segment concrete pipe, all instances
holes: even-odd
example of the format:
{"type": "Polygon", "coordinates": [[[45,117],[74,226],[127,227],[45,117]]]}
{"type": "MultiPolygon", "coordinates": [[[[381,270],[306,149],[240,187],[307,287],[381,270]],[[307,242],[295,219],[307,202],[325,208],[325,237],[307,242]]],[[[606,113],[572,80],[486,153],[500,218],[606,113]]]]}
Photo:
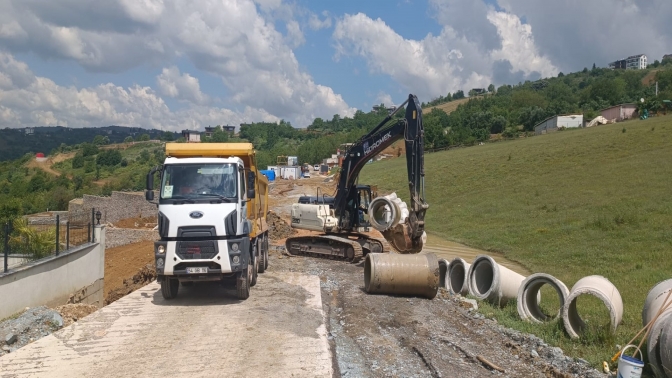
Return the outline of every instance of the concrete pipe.
{"type": "MultiPolygon", "coordinates": [[[[672,375],[672,317],[670,313],[666,313],[667,316],[661,319],[660,316],[658,319],[661,320],[659,341],[657,346],[659,354],[659,365],[661,376],[670,378],[672,375]]],[[[658,323],[658,320],[655,322],[658,323]]]]}
{"type": "Polygon", "coordinates": [[[378,197],[372,200],[369,206],[368,212],[372,227],[379,231],[385,231],[395,226],[399,223],[403,223],[409,214],[407,206],[403,201],[396,196],[396,192],[386,196],[378,197]]]}
{"type": "Polygon", "coordinates": [[[520,287],[517,294],[517,309],[520,317],[524,320],[528,320],[536,323],[540,323],[551,320],[557,319],[562,313],[562,309],[569,294],[569,291],[564,283],[549,274],[541,273],[536,273],[525,278],[520,287]],[[543,313],[540,307],[540,290],[542,286],[547,284],[552,287],[556,292],[558,296],[560,307],[557,314],[551,317],[543,313]]]}
{"type": "Polygon", "coordinates": [[[437,257],[433,254],[413,255],[371,253],[366,256],[364,274],[365,291],[369,293],[390,294],[420,296],[431,299],[435,297],[438,291],[439,283],[439,266],[437,257]]]}
{"type": "Polygon", "coordinates": [[[469,287],[468,272],[472,264],[467,263],[464,259],[458,257],[453,259],[448,266],[447,274],[448,274],[447,280],[448,290],[453,294],[459,294],[465,296],[469,293],[469,287]]]}
{"type": "Polygon", "coordinates": [[[579,338],[585,327],[585,324],[579,315],[577,309],[576,304],[578,297],[585,294],[592,295],[600,299],[604,303],[610,314],[611,331],[615,332],[616,328],[622,319],[623,313],[623,304],[621,296],[616,287],[607,278],[597,275],[585,277],[576,282],[572,288],[563,307],[563,322],[566,330],[571,338],[579,338]]]}
{"type": "MultiPolygon", "coordinates": [[[[642,320],[643,326],[646,326],[656,315],[664,303],[669,293],[672,289],[672,279],[667,279],[669,280],[662,281],[657,284],[648,292],[642,312],[642,320]]],[[[672,305],[671,305],[662,313],[672,312],[672,305]]],[[[672,301],[672,295],[668,301],[668,302],[672,301]]]]}
{"type": "MultiPolygon", "coordinates": [[[[672,324],[672,313],[663,313],[653,325],[647,337],[647,354],[648,362],[653,372],[655,377],[662,378],[668,378],[672,377],[672,372],[668,372],[665,376],[662,364],[662,356],[664,345],[661,339],[663,329],[669,329],[668,324],[672,324]]],[[[670,334],[668,333],[665,341],[669,342],[668,339],[670,334]]],[[[668,348],[672,348],[672,345],[668,345],[668,348]]]]}
{"type": "Polygon", "coordinates": [[[490,256],[484,255],[479,255],[474,261],[470,267],[468,273],[468,283],[469,293],[480,300],[486,300],[491,303],[503,307],[511,299],[516,298],[518,290],[525,277],[505,267],[498,264],[490,256]]]}
{"type": "Polygon", "coordinates": [[[448,276],[448,268],[449,262],[445,259],[440,259],[438,260],[439,268],[439,286],[440,288],[449,289],[447,282],[448,276]]]}

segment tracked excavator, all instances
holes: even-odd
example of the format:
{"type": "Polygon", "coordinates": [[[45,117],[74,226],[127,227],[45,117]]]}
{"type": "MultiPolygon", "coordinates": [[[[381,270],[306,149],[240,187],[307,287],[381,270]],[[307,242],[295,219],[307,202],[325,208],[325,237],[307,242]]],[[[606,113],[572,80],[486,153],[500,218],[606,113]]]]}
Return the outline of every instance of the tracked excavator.
{"type": "Polygon", "coordinates": [[[332,198],[317,191],[316,196],[292,205],[291,227],[321,232],[313,235],[291,237],[286,240],[286,249],[290,254],[318,256],[357,262],[367,253],[381,253],[390,252],[390,245],[400,253],[419,253],[427,237],[424,231],[424,219],[428,205],[425,201],[424,174],[424,162],[422,110],[416,96],[410,94],[407,100],[396,110],[390,114],[371,131],[349,147],[342,162],[335,194],[332,198]],[[359,174],[367,162],[402,137],[405,143],[408,183],[410,191],[410,207],[394,196],[372,198],[371,186],[358,184],[359,174]],[[369,232],[371,226],[380,231],[385,238],[372,237],[369,232]],[[405,108],[405,117],[395,117],[396,113],[405,108]]]}

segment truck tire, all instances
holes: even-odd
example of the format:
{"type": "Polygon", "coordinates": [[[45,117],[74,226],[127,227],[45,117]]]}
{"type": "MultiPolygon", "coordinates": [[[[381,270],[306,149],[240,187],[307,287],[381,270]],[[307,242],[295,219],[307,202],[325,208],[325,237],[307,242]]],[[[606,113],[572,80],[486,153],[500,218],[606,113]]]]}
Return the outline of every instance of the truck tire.
{"type": "Polygon", "coordinates": [[[239,273],[236,282],[236,295],[238,299],[244,300],[249,298],[250,292],[250,284],[252,273],[251,271],[253,267],[251,263],[247,265],[245,270],[239,273]]]}
{"type": "Polygon", "coordinates": [[[260,262],[259,253],[257,246],[257,242],[255,241],[252,245],[253,266],[252,271],[253,269],[252,277],[250,282],[250,286],[252,287],[256,285],[258,276],[259,262],[260,262]]]}
{"type": "Polygon", "coordinates": [[[179,286],[179,281],[176,279],[172,279],[165,277],[161,282],[161,289],[162,295],[164,299],[169,300],[173,299],[177,297],[179,286]]]}
{"type": "Polygon", "coordinates": [[[259,238],[259,248],[258,248],[260,252],[259,255],[259,260],[258,273],[264,273],[266,269],[268,263],[267,260],[267,252],[265,247],[265,236],[263,236],[259,238]]]}

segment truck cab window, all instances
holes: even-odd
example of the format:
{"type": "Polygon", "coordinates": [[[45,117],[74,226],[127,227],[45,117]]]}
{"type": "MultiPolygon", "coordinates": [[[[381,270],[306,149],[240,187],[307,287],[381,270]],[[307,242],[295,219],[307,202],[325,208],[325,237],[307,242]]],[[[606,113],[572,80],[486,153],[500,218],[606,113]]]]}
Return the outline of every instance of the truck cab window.
{"type": "Polygon", "coordinates": [[[161,189],[161,199],[184,198],[195,199],[201,197],[216,196],[220,196],[228,198],[237,198],[237,178],[236,174],[237,168],[234,164],[176,164],[167,166],[164,170],[161,189]]]}

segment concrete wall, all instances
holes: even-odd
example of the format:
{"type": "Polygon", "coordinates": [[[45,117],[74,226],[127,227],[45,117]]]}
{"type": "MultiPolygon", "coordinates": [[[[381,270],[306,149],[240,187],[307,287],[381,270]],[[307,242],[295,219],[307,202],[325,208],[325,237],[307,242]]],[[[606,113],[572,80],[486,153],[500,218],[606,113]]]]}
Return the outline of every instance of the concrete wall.
{"type": "Polygon", "coordinates": [[[103,283],[104,277],[105,237],[105,227],[95,227],[95,237],[96,243],[89,243],[62,253],[58,256],[49,257],[18,268],[7,273],[0,273],[0,319],[10,316],[22,310],[26,307],[33,307],[43,305],[52,306],[70,303],[85,303],[92,304],[102,307],[104,303],[103,283]]]}
{"type": "Polygon", "coordinates": [[[105,217],[101,222],[114,223],[123,219],[135,217],[148,217],[157,215],[157,206],[145,200],[144,192],[115,192],[109,197],[104,197],[88,195],[84,195],[81,202],[73,200],[69,204],[69,211],[94,208],[101,211],[105,217]]]}
{"type": "Polygon", "coordinates": [[[539,124],[535,127],[535,134],[538,135],[545,134],[549,132],[556,131],[557,129],[557,117],[552,117],[539,124]]]}

